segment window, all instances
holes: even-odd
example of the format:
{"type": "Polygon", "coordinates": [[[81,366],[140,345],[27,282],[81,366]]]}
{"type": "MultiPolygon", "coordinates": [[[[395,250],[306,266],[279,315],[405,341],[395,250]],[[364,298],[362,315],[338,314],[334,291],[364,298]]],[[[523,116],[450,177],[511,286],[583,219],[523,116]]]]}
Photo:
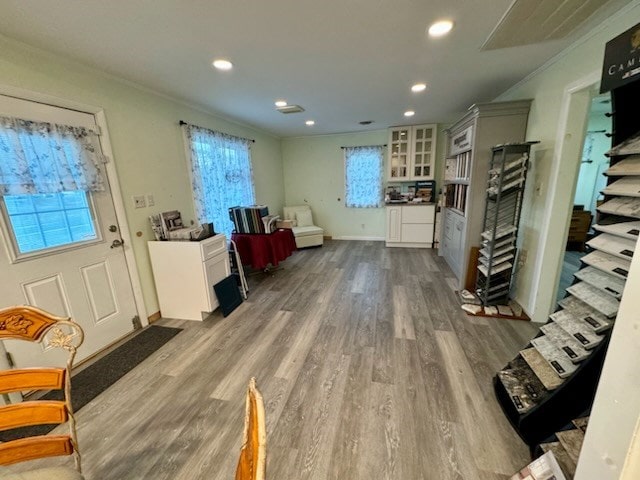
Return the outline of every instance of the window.
{"type": "Polygon", "coordinates": [[[345,191],[345,201],[346,207],[359,208],[373,208],[381,206],[383,198],[383,146],[365,146],[361,147],[345,147],[345,178],[346,182],[345,191]]]}
{"type": "Polygon", "coordinates": [[[33,253],[40,250],[64,246],[98,239],[92,213],[87,198],[87,193],[83,191],[70,191],[52,194],[12,195],[3,196],[4,206],[19,255],[33,253]]]}
{"type": "Polygon", "coordinates": [[[216,232],[224,233],[229,237],[234,227],[229,217],[229,207],[255,205],[255,198],[250,155],[250,140],[229,135],[194,126],[189,124],[185,129],[190,151],[193,192],[197,216],[201,223],[213,223],[216,232]]]}
{"type": "Polygon", "coordinates": [[[27,120],[0,115],[0,212],[6,221],[6,230],[11,238],[15,257],[27,257],[45,250],[75,245],[99,240],[99,234],[91,204],[89,192],[105,191],[105,184],[101,169],[104,160],[100,150],[98,134],[90,128],[27,120]]]}

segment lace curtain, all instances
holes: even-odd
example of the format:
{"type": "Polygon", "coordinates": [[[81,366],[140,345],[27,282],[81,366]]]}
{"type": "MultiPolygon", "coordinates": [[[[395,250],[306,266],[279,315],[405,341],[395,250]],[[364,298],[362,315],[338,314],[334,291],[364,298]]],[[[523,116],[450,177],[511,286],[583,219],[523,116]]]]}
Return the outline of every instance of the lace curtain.
{"type": "Polygon", "coordinates": [[[360,146],[358,147],[345,147],[345,165],[346,187],[345,201],[346,207],[361,208],[372,208],[381,207],[383,200],[383,155],[384,147],[380,146],[360,146]]]}
{"type": "Polygon", "coordinates": [[[104,159],[100,149],[97,133],[87,128],[32,121],[0,116],[0,195],[45,194],[73,191],[104,191],[105,187],[103,174],[101,170],[104,159]]]}
{"type": "Polygon", "coordinates": [[[229,217],[228,208],[235,206],[246,206],[255,204],[255,197],[250,154],[250,140],[237,137],[186,124],[185,129],[191,155],[192,184],[197,216],[201,223],[213,222],[215,231],[230,236],[234,227],[229,217]]]}

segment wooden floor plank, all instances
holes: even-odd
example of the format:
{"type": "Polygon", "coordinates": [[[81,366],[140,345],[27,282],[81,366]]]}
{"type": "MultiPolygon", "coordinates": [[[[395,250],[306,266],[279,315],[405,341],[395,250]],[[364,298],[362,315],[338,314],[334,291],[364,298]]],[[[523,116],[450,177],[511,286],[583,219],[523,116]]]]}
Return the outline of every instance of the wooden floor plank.
{"type": "Polygon", "coordinates": [[[491,378],[498,368],[524,347],[537,328],[528,322],[468,318],[459,308],[459,302],[450,284],[453,274],[433,249],[385,249],[383,242],[327,241],[323,247],[297,251],[277,271],[249,276],[249,298],[226,319],[216,311],[201,323],[162,318],[157,324],[185,328],[177,336],[77,413],[78,427],[86,477],[104,480],[151,479],[233,479],[243,429],[245,390],[250,376],[256,376],[266,404],[269,479],[345,479],[430,480],[503,479],[529,462],[528,451],[501,412],[491,390],[491,378]]]}

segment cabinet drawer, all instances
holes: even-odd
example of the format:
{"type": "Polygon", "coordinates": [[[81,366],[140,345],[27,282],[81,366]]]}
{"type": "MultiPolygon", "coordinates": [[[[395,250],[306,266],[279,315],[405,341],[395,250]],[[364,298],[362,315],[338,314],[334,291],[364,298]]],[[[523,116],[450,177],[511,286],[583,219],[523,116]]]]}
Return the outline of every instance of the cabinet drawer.
{"type": "Polygon", "coordinates": [[[204,240],[200,243],[203,262],[223,252],[226,252],[227,247],[226,244],[226,238],[223,234],[219,234],[209,239],[204,240]]]}
{"type": "Polygon", "coordinates": [[[434,223],[435,213],[435,206],[412,206],[402,207],[402,223],[421,224],[425,224],[434,223]]]}
{"type": "Polygon", "coordinates": [[[402,224],[401,242],[406,243],[433,243],[433,236],[434,224],[402,224]]]}

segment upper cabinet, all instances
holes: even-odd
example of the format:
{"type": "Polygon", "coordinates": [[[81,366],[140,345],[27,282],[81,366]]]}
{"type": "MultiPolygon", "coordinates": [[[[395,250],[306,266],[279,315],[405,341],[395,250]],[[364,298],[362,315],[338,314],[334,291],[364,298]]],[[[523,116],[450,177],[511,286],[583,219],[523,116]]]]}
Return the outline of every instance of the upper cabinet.
{"type": "Polygon", "coordinates": [[[389,152],[389,163],[387,175],[389,181],[422,180],[432,180],[434,176],[437,130],[437,124],[395,127],[389,129],[390,137],[388,144],[389,152]]]}

